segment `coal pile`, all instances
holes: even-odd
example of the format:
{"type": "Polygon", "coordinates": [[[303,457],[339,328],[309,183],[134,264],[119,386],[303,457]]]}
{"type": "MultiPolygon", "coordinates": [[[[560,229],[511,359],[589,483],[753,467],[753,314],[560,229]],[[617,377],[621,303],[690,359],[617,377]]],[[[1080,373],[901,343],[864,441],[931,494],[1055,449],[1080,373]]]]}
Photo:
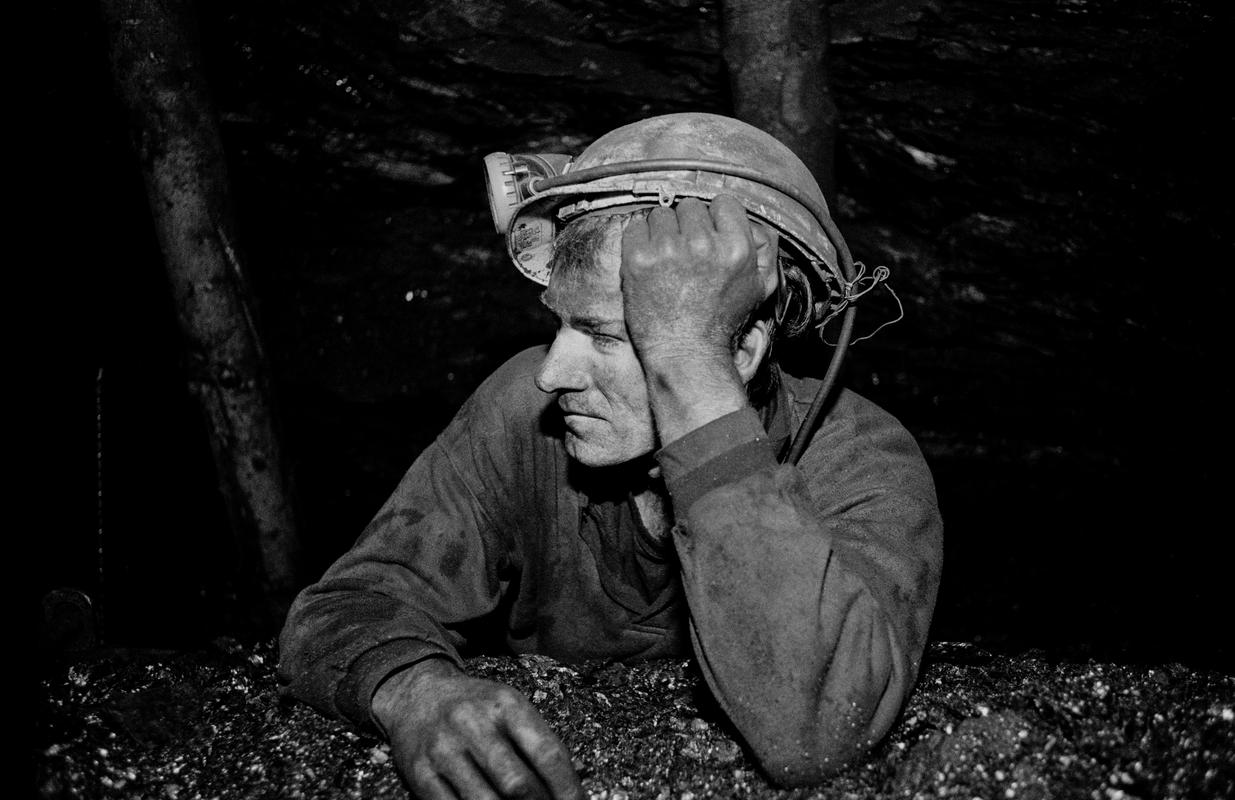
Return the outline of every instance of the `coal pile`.
{"type": "MultiPolygon", "coordinates": [[[[469,673],[509,683],[527,695],[569,747],[589,798],[903,798],[925,797],[992,798],[1214,798],[1235,796],[1235,676],[1172,664],[1150,666],[1053,660],[1041,651],[1005,657],[966,643],[932,643],[916,691],[891,732],[868,756],[820,787],[782,791],[768,782],[713,707],[691,661],[673,660],[630,665],[593,663],[563,664],[544,657],[481,657],[468,661],[469,673]]],[[[48,800],[64,798],[405,798],[385,744],[278,696],[273,645],[247,646],[221,639],[202,651],[106,651],[48,668],[44,677],[36,743],[37,795],[48,800]]]]}

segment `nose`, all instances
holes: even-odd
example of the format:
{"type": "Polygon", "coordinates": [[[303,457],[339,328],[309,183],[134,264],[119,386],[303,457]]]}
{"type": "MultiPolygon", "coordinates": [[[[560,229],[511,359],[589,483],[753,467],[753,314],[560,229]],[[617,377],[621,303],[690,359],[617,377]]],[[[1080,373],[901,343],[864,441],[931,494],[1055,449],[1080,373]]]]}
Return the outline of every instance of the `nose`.
{"type": "Polygon", "coordinates": [[[587,371],[584,354],[580,350],[580,342],[575,340],[585,338],[581,334],[563,327],[557,333],[550,348],[535,377],[535,384],[542,392],[551,393],[581,391],[587,387],[587,371]]]}

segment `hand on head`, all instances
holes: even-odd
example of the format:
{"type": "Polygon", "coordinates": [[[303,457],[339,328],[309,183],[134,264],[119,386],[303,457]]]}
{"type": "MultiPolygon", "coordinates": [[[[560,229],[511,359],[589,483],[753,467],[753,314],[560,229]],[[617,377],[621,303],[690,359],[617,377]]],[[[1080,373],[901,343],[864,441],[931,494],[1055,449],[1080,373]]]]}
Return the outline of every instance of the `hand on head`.
{"type": "Polygon", "coordinates": [[[683,200],[673,208],[654,208],[646,218],[636,217],[627,225],[622,242],[621,284],[628,332],[641,360],[729,358],[729,339],[753,309],[776,288],[776,236],[749,220],[741,203],[731,195],[718,195],[709,206],[694,197],[683,200]]]}

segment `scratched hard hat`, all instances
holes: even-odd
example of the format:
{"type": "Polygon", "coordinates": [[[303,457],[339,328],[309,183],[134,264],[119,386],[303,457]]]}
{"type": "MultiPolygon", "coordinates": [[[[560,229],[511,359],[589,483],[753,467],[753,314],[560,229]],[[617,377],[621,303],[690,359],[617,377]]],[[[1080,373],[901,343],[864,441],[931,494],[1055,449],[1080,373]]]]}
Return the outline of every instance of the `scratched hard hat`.
{"type": "Polygon", "coordinates": [[[736,119],[708,113],[676,113],[648,118],[616,129],[600,137],[575,158],[564,174],[568,176],[595,167],[610,167],[603,176],[534,192],[515,209],[506,233],[508,251],[516,266],[529,278],[541,284],[548,284],[554,235],[573,218],[621,206],[668,205],[687,196],[709,201],[722,192],[737,196],[749,214],[778,230],[786,244],[839,278],[836,249],[816,215],[829,213],[822,191],[810,171],[789,148],[764,131],[736,119]],[[620,165],[652,159],[668,159],[713,162],[724,167],[622,172],[620,165]],[[724,168],[745,173],[748,177],[725,173],[724,168]]]}

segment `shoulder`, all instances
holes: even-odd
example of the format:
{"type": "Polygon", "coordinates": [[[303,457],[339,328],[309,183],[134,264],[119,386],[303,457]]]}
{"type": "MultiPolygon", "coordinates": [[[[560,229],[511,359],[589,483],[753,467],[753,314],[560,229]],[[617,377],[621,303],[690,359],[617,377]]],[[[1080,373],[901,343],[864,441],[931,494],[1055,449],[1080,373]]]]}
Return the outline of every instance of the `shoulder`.
{"type": "Polygon", "coordinates": [[[535,375],[547,353],[547,346],[541,345],[528,348],[511,357],[484,380],[473,394],[473,398],[487,399],[497,397],[507,401],[521,401],[527,404],[544,406],[549,396],[539,390],[534,383],[535,375]]]}
{"type": "MultiPolygon", "coordinates": [[[[810,472],[833,481],[842,475],[848,484],[858,483],[869,487],[898,488],[934,502],[935,494],[933,480],[921,449],[910,431],[893,415],[871,400],[852,390],[840,388],[802,458],[801,467],[810,472]]],[[[812,379],[801,379],[785,375],[786,388],[793,408],[794,433],[814,398],[819,382],[812,379]]]]}
{"type": "MultiPolygon", "coordinates": [[[[908,431],[896,417],[866,397],[848,388],[836,387],[823,421],[813,440],[824,434],[854,435],[913,439],[908,431]]],[[[782,372],[782,379],[791,410],[792,423],[796,426],[806,414],[814,400],[820,384],[819,379],[798,377],[782,372]]]]}
{"type": "Polygon", "coordinates": [[[518,438],[540,431],[542,417],[554,399],[538,389],[534,381],[536,373],[547,352],[546,345],[526,349],[510,358],[487,377],[464,403],[443,435],[446,440],[464,436],[471,438],[477,437],[518,438]]]}

